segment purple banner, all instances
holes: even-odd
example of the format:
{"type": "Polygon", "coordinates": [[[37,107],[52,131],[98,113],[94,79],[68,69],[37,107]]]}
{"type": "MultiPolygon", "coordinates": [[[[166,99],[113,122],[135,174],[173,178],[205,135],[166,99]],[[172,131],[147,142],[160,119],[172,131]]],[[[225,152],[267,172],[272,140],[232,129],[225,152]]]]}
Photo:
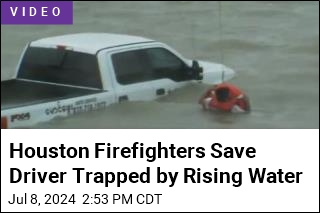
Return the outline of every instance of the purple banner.
{"type": "Polygon", "coordinates": [[[73,1],[1,1],[1,24],[4,25],[73,25],[73,1]]]}

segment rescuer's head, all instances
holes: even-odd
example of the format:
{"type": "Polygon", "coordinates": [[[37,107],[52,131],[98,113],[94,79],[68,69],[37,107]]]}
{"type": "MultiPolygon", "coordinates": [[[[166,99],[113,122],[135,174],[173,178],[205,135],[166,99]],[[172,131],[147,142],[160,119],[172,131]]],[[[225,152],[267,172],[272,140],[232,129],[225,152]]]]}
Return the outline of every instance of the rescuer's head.
{"type": "Polygon", "coordinates": [[[218,101],[221,102],[226,102],[228,99],[230,94],[230,90],[228,88],[224,87],[222,88],[220,88],[216,90],[216,96],[218,101]]]}

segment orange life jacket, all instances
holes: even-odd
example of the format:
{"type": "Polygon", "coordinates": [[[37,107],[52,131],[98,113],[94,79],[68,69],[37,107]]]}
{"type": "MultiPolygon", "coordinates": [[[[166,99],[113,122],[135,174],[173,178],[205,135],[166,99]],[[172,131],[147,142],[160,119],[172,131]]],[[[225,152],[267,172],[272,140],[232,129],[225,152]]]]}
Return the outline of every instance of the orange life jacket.
{"type": "Polygon", "coordinates": [[[240,89],[233,85],[228,83],[224,83],[219,85],[213,89],[215,91],[220,89],[225,88],[229,89],[230,93],[227,101],[223,102],[218,101],[216,95],[213,94],[212,91],[208,91],[207,95],[212,98],[212,99],[209,105],[210,105],[211,108],[216,109],[227,112],[230,112],[233,108],[236,104],[237,105],[241,108],[246,111],[248,109],[248,105],[247,101],[243,99],[239,99],[238,97],[245,94],[240,90],[240,89]]]}

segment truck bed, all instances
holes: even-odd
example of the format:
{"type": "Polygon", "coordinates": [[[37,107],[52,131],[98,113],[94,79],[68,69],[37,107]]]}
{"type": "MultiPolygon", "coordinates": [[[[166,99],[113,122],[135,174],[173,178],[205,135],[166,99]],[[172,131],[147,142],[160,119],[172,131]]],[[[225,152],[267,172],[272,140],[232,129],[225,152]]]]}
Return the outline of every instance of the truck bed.
{"type": "Polygon", "coordinates": [[[1,81],[1,110],[3,110],[21,107],[43,103],[55,101],[93,94],[100,93],[101,91],[86,89],[63,86],[54,85],[42,83],[29,82],[20,80],[10,80],[6,81],[1,81]]]}

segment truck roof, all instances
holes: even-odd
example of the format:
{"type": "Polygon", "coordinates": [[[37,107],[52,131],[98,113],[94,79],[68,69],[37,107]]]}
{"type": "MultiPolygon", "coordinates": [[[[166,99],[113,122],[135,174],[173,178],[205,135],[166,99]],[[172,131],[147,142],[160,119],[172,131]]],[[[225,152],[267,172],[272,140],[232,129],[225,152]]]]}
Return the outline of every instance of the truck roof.
{"type": "Polygon", "coordinates": [[[62,46],[68,48],[72,49],[74,51],[87,53],[91,54],[95,54],[99,51],[103,49],[115,47],[135,44],[144,43],[154,42],[154,40],[142,37],[126,35],[105,33],[83,33],[79,34],[74,34],[58,36],[54,37],[46,38],[31,42],[30,46],[34,47],[55,48],[62,46]]]}

